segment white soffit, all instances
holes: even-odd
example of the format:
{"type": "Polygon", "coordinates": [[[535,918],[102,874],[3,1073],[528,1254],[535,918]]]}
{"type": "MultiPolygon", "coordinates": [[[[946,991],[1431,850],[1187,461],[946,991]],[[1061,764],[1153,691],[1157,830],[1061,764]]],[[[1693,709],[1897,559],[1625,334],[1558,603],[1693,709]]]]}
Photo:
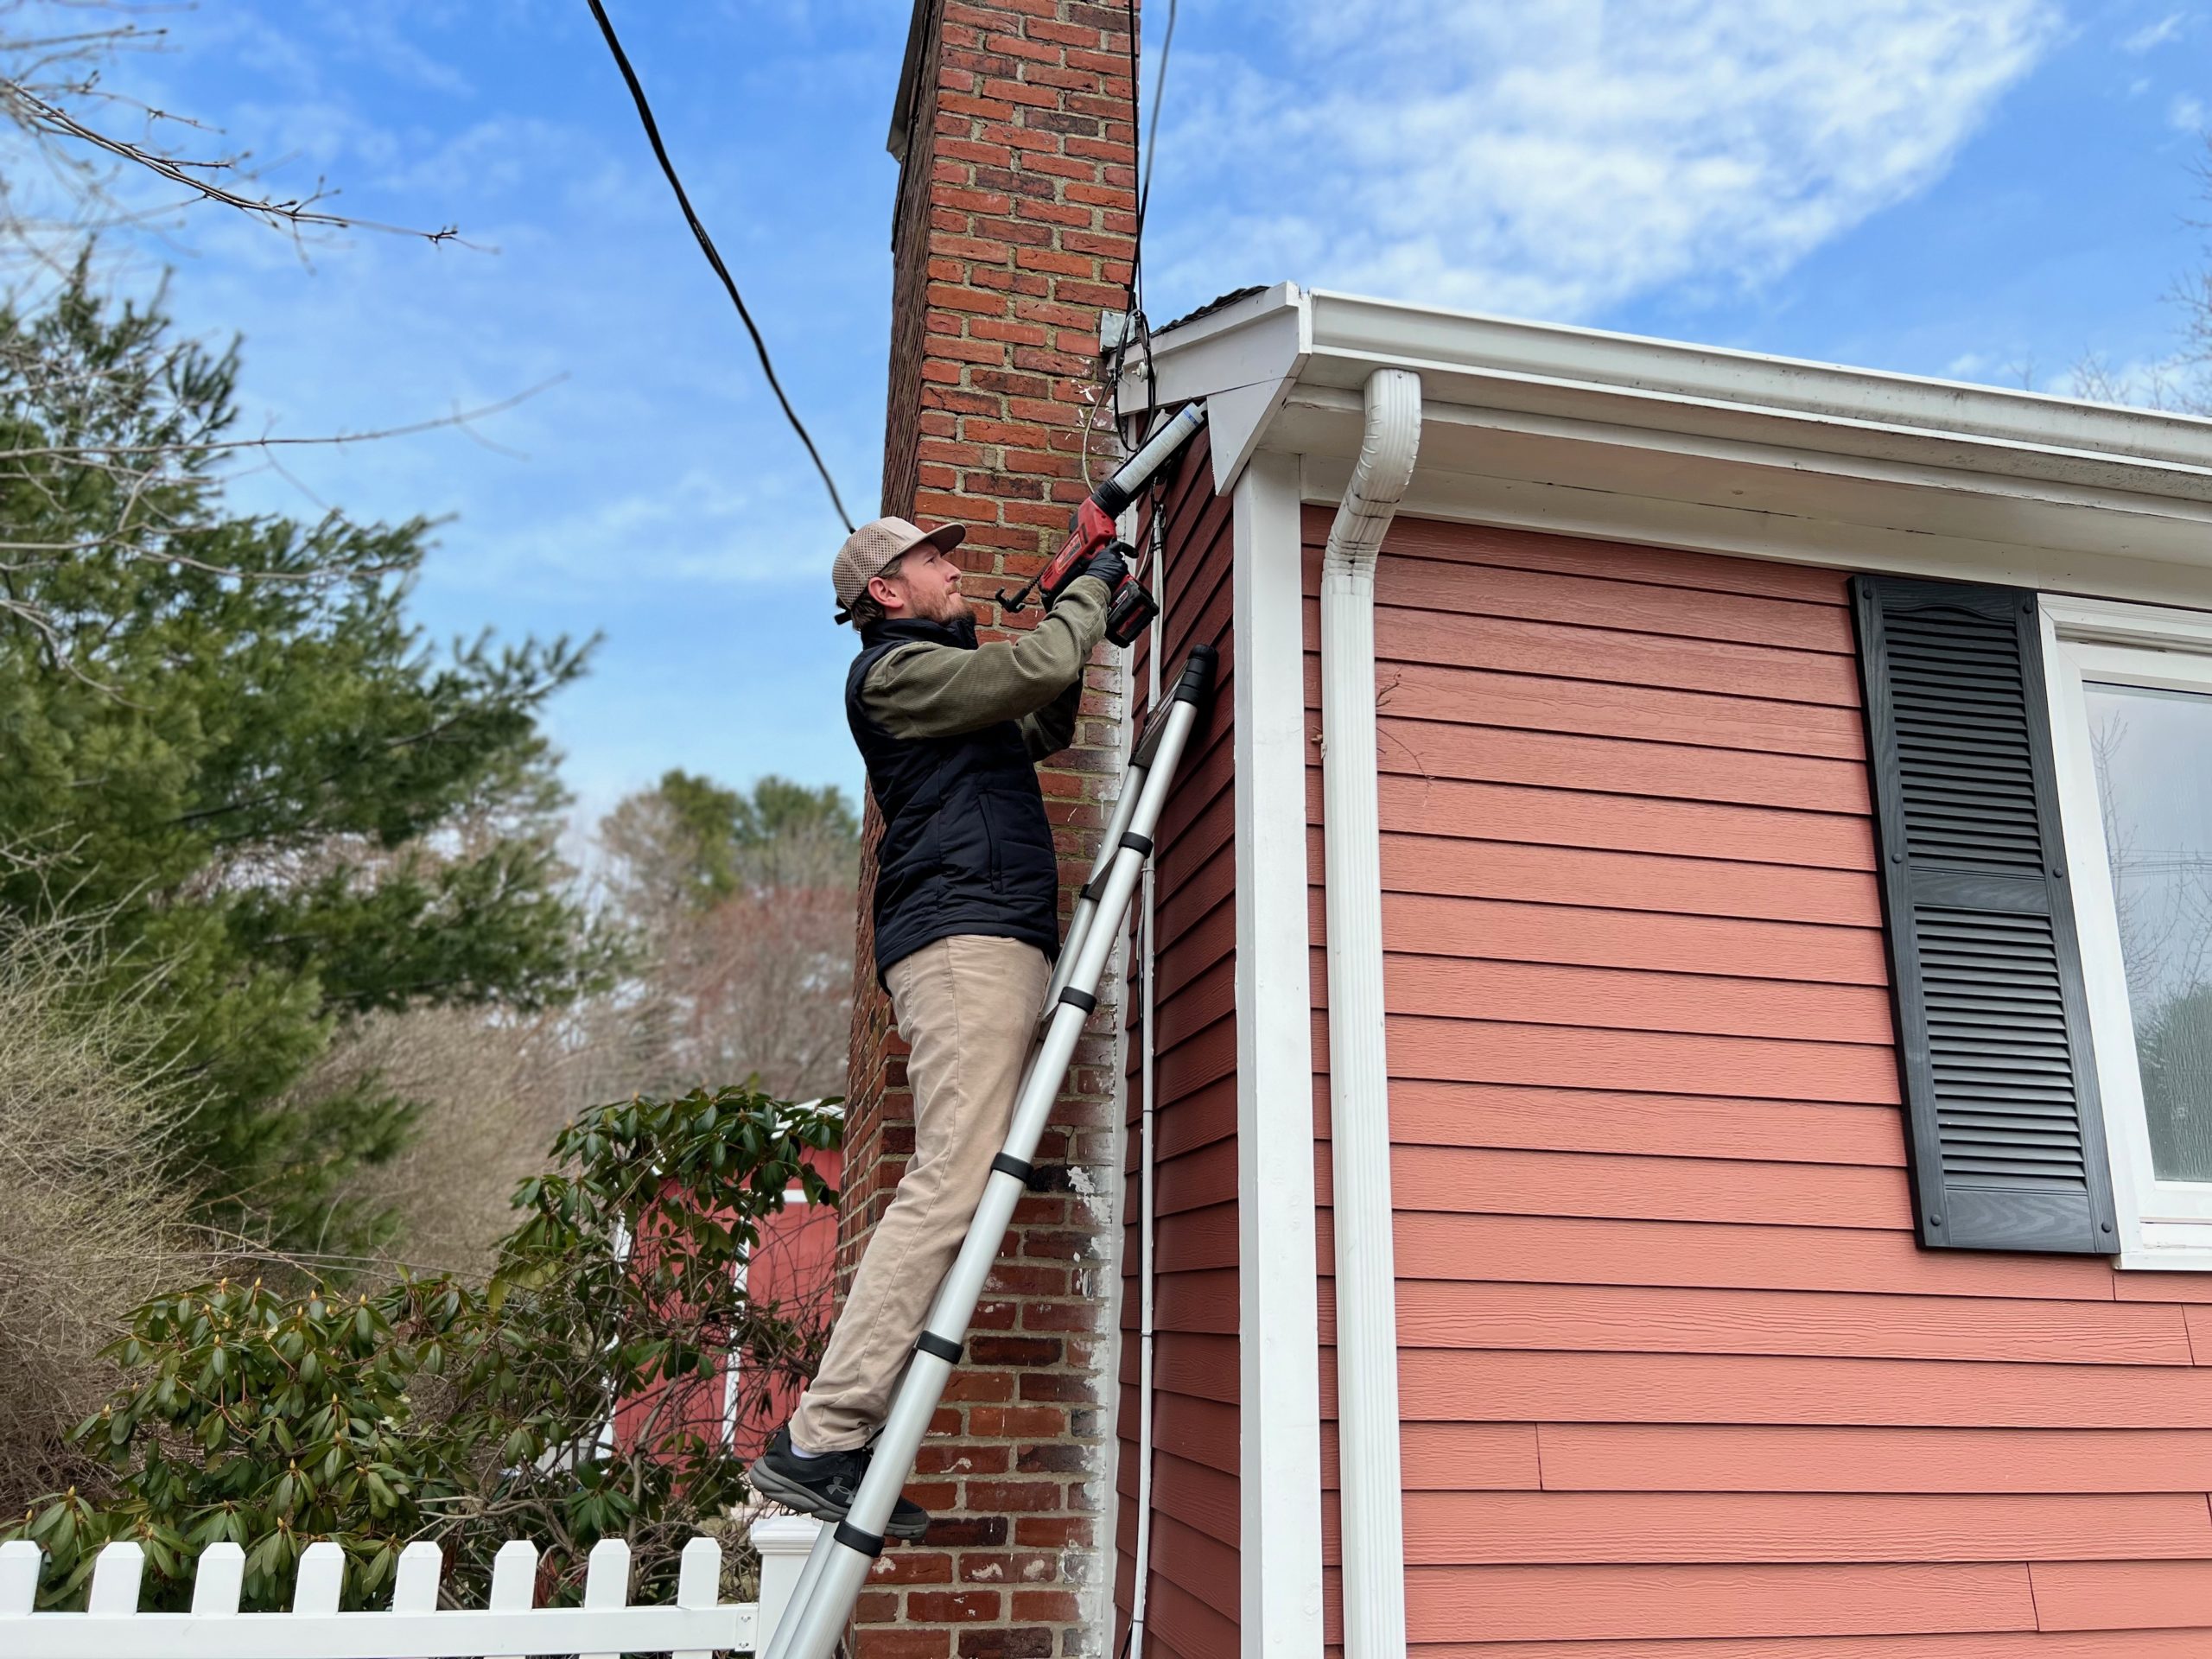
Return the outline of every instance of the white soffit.
{"type": "MultiPolygon", "coordinates": [[[[1226,489],[1257,450],[1300,454],[1307,501],[1338,499],[1363,430],[1359,388],[1378,365],[1413,368],[1423,381],[1426,431],[1404,513],[1853,568],[1944,575],[2187,604],[2212,604],[2212,420],[1306,290],[1285,283],[1160,335],[1153,357],[1161,402],[1209,397],[1217,487],[1226,489]]],[[[1141,366],[1123,379],[1124,405],[1146,395],[1141,366]]]]}

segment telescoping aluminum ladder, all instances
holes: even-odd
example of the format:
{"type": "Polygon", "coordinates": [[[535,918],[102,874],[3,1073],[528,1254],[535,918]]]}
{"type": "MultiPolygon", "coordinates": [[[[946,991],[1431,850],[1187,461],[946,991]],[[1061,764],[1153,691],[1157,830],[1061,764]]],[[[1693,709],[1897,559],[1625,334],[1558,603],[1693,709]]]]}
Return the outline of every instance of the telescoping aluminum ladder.
{"type": "Polygon", "coordinates": [[[843,1522],[823,1529],[762,1659],[829,1659],[883,1542],[883,1531],[961,1351],[963,1338],[1031,1173],[1030,1160],[1049,1117],[1111,954],[1118,925],[1130,902],[1185,747],[1212,690],[1217,652],[1205,645],[1193,648],[1172,692],[1149,721],[1134,751],[1096,863],[1074,908],[1066,941],[1048,989],[1042,1034],[1024,1076],[1007,1138],[961,1250],[943,1281],[875,1446],[874,1458],[843,1522]]]}

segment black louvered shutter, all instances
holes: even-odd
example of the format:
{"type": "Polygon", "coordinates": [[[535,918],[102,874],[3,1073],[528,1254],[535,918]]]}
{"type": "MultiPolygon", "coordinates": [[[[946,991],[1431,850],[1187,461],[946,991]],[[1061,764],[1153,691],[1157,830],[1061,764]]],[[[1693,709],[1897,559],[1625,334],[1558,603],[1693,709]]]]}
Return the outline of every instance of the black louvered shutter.
{"type": "Polygon", "coordinates": [[[1861,576],[1853,582],[1873,774],[1877,829],[1920,1240],[1926,1247],[2112,1254],[2118,1247],[2080,961],[2060,830],[2036,599],[2023,589],[1861,576]]]}

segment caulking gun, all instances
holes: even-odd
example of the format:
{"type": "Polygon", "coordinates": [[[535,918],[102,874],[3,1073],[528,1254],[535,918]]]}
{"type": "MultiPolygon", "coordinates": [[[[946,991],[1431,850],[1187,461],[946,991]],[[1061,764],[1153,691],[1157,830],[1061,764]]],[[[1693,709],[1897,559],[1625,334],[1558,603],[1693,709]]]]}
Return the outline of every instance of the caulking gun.
{"type": "MultiPolygon", "coordinates": [[[[1161,467],[1176,457],[1206,423],[1205,405],[1200,401],[1187,405],[1161,426],[1111,477],[1098,485],[1077,508],[1068,536],[1046,566],[1011,595],[1001,590],[996,599],[1007,613],[1021,611],[1033,591],[1048,609],[1070,583],[1084,574],[1096,555],[1117,542],[1116,519],[1161,467]]],[[[1107,623],[1106,637],[1118,645],[1132,645],[1158,613],[1158,602],[1140,580],[1144,572],[1135,550],[1121,545],[1126,573],[1115,593],[1107,623]]]]}

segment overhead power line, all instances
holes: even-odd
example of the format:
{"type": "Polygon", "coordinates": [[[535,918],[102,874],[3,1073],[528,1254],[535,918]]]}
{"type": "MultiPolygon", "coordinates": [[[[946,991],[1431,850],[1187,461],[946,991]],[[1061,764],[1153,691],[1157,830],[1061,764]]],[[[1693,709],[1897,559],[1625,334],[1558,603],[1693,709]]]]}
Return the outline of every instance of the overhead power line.
{"type": "MultiPolygon", "coordinates": [[[[1151,111],[1143,139],[1142,171],[1136,207],[1130,292],[1132,309],[1140,293],[1143,231],[1147,211],[1165,84],[1179,10],[1177,0],[1169,0],[1168,16],[1161,43],[1160,64],[1156,71],[1151,111]]],[[[1130,60],[1133,98],[1136,93],[1138,59],[1136,32],[1138,10],[1135,0],[1130,0],[1130,60]]]]}
{"type": "Polygon", "coordinates": [[[823,459],[779,382],[764,339],[709,234],[694,210],[663,141],[644,89],[626,54],[601,0],[588,0],[588,4],[632,96],[648,140],[689,226],[733,302],[756,350],[765,376],[785,417],[804,447],[848,532],[855,527],[823,459]]]}
{"type": "MultiPolygon", "coordinates": [[[[1150,327],[1144,315],[1141,287],[1143,239],[1167,68],[1179,10],[1178,0],[1168,0],[1168,17],[1163,35],[1149,118],[1144,125],[1140,156],[1141,171],[1135,207],[1129,276],[1125,286],[1125,315],[1119,340],[1109,360],[1101,365],[1117,426],[1124,420],[1120,403],[1121,378],[1132,339],[1141,334],[1148,388],[1151,383],[1150,327]]],[[[1133,104],[1133,123],[1143,120],[1139,67],[1140,24],[1137,0],[1127,0],[1128,63],[1133,104]]],[[[1146,417],[1149,416],[1152,397],[1148,390],[1146,417]]]]}

